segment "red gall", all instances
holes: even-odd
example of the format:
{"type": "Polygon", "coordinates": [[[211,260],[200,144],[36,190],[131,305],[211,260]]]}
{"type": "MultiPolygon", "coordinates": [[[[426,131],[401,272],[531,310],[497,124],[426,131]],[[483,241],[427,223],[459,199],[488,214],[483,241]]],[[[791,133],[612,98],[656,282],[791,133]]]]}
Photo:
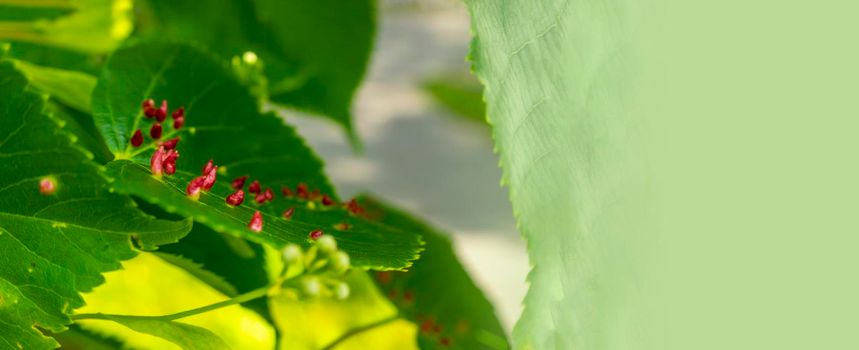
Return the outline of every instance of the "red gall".
{"type": "Polygon", "coordinates": [[[166,119],[168,108],[167,102],[166,100],[162,100],[160,108],[158,108],[155,112],[155,118],[159,123],[164,121],[166,119]]]}
{"type": "Polygon", "coordinates": [[[202,189],[202,185],[205,180],[205,176],[198,176],[190,181],[189,185],[187,187],[186,192],[189,197],[195,200],[199,199],[200,193],[202,189]]]}
{"type": "Polygon", "coordinates": [[[242,204],[244,200],[244,192],[242,189],[238,189],[237,191],[230,195],[226,198],[226,203],[232,206],[238,206],[242,204]]]}
{"type": "Polygon", "coordinates": [[[290,188],[288,187],[282,187],[281,191],[284,197],[292,197],[294,194],[290,188]]]}
{"type": "Polygon", "coordinates": [[[238,190],[243,188],[245,183],[248,178],[248,176],[242,176],[233,180],[231,185],[233,189],[234,189],[238,190]]]}
{"type": "Polygon", "coordinates": [[[218,166],[213,166],[209,171],[209,172],[204,175],[204,181],[202,185],[203,189],[207,191],[211,190],[211,189],[215,183],[217,178],[217,170],[218,166]]]}
{"type": "Polygon", "coordinates": [[[178,118],[174,118],[173,127],[176,130],[181,129],[184,125],[185,121],[184,117],[176,117],[178,118]]]}
{"type": "Polygon", "coordinates": [[[262,230],[263,226],[263,219],[261,215],[260,211],[255,211],[255,212],[248,225],[248,227],[251,231],[255,232],[259,232],[262,230]]]}
{"type": "Polygon", "coordinates": [[[294,213],[295,209],[293,208],[289,208],[285,210],[282,215],[284,219],[288,219],[287,220],[291,219],[294,213]]]}
{"type": "Polygon", "coordinates": [[[314,230],[309,233],[309,237],[314,240],[318,240],[324,233],[322,230],[316,229],[318,230],[314,230]]]}
{"type": "Polygon", "coordinates": [[[259,194],[261,190],[261,188],[260,184],[258,180],[255,180],[249,185],[248,190],[250,193],[259,194]]]}
{"type": "Polygon", "coordinates": [[[273,200],[273,190],[272,192],[271,188],[267,188],[264,192],[263,194],[267,202],[273,200]]]}
{"type": "Polygon", "coordinates": [[[321,201],[324,206],[331,206],[335,204],[335,201],[332,200],[329,195],[326,194],[322,196],[322,200],[321,201]]]}
{"type": "Polygon", "coordinates": [[[150,170],[154,176],[159,177],[162,175],[164,150],[163,146],[159,146],[154,152],[150,160],[150,170]]]}
{"type": "Polygon", "coordinates": [[[160,139],[163,129],[161,124],[160,123],[157,123],[153,124],[150,130],[150,134],[151,138],[156,139],[160,139]]]}
{"type": "Polygon", "coordinates": [[[55,184],[53,180],[48,178],[44,178],[40,180],[39,185],[39,190],[42,195],[50,195],[54,193],[56,189],[56,188],[55,184]]]}
{"type": "Polygon", "coordinates": [[[175,149],[180,140],[179,136],[169,140],[162,143],[163,147],[168,150],[175,149]]]}
{"type": "Polygon", "coordinates": [[[134,133],[130,141],[133,147],[138,147],[143,144],[144,138],[140,129],[137,129],[134,133]]]}

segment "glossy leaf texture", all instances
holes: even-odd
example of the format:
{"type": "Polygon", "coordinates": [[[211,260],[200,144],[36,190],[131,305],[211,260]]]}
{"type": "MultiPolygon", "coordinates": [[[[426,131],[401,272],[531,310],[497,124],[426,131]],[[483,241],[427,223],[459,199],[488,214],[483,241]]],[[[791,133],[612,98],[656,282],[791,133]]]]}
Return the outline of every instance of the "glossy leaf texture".
{"type": "Polygon", "coordinates": [[[55,47],[88,54],[105,53],[114,49],[131,33],[133,25],[131,0],[72,0],[43,3],[12,2],[14,5],[4,7],[0,19],[0,41],[6,41],[55,47]]]}
{"type": "Polygon", "coordinates": [[[88,291],[104,281],[102,273],[120,268],[119,262],[135,255],[131,242],[146,249],[154,249],[157,245],[175,242],[191,229],[191,220],[177,222],[158,220],[139,211],[129,198],[109,193],[99,169],[75,143],[75,137],[62,129],[61,123],[45,113],[45,96],[29,91],[27,79],[7,61],[0,64],[0,170],[0,267],[0,342],[9,346],[30,349],[53,348],[57,343],[37,332],[33,325],[57,333],[70,323],[69,314],[84,303],[78,292],[88,291]]]}
{"type": "Polygon", "coordinates": [[[103,315],[103,319],[115,322],[138,332],[152,335],[166,340],[177,345],[186,350],[223,350],[231,348],[221,338],[207,329],[176,321],[171,321],[135,316],[103,315]]]}
{"type": "Polygon", "coordinates": [[[217,6],[202,6],[195,0],[146,0],[138,21],[139,35],[146,38],[173,39],[202,43],[226,60],[252,51],[263,62],[268,88],[267,94],[271,102],[297,108],[304,111],[329,117],[352,132],[350,107],[353,95],[364,74],[373,45],[375,30],[375,0],[340,0],[262,0],[252,1],[230,0],[219,1],[217,6]]]}
{"type": "Polygon", "coordinates": [[[218,231],[279,248],[288,243],[310,245],[309,232],[319,229],[334,236],[342,248],[351,255],[354,266],[379,269],[400,269],[408,267],[418,254],[422,243],[418,233],[403,231],[368,220],[345,209],[340,203],[322,172],[322,164],[290,127],[272,114],[259,114],[255,100],[226,67],[209,55],[193,47],[177,44],[144,44],[117,51],[109,61],[93,95],[93,109],[97,123],[117,158],[107,166],[109,175],[116,180],[112,185],[118,191],[138,196],[171,212],[190,217],[218,231]],[[134,130],[148,130],[153,121],[142,116],[141,103],[145,98],[166,99],[173,108],[184,105],[186,124],[178,133],[166,122],[163,140],[179,135],[177,174],[159,179],[150,175],[149,162],[153,144],[148,136],[143,146],[135,148],[128,141],[134,130]],[[272,188],[275,200],[259,206],[248,192],[243,204],[237,207],[229,206],[224,199],[234,191],[229,183],[239,176],[249,176],[245,186],[246,192],[252,180],[258,180],[263,189],[272,188]],[[204,165],[210,158],[218,167],[218,183],[196,201],[186,195],[186,187],[193,178],[199,176],[204,165]],[[282,189],[289,188],[296,193],[298,184],[306,184],[311,191],[318,190],[318,197],[325,193],[331,199],[327,206],[318,199],[308,200],[284,196],[282,189]],[[248,224],[256,210],[262,211],[263,224],[261,232],[250,231],[248,224]],[[290,207],[295,213],[287,220],[282,214],[290,207]]]}
{"type": "Polygon", "coordinates": [[[617,345],[625,348],[624,337],[613,332],[622,328],[614,310],[628,301],[613,299],[623,287],[618,281],[616,272],[626,264],[617,254],[622,234],[638,228],[630,226],[632,198],[647,185],[639,184],[643,167],[630,150],[641,149],[636,130],[638,124],[624,108],[629,102],[624,77],[628,77],[629,44],[625,35],[625,1],[557,0],[517,1],[466,0],[472,19],[473,39],[471,53],[472,69],[484,85],[488,116],[503,172],[502,183],[508,186],[518,228],[527,242],[532,269],[528,277],[530,287],[525,299],[523,313],[513,330],[514,349],[602,349],[617,345]]]}
{"type": "Polygon", "coordinates": [[[360,201],[367,209],[369,215],[388,225],[420,232],[426,243],[421,259],[407,272],[378,272],[374,274],[376,282],[383,292],[399,309],[401,315],[418,325],[417,339],[421,349],[509,349],[506,337],[490,303],[459,262],[449,239],[443,234],[405,213],[370,197],[362,197],[360,201]]]}

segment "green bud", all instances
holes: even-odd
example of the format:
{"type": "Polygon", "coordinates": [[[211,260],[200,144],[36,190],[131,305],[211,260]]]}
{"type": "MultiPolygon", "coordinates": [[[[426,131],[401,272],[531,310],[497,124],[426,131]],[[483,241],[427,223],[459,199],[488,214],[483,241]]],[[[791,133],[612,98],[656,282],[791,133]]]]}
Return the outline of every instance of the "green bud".
{"type": "Polygon", "coordinates": [[[324,254],[331,254],[337,250],[337,244],[335,240],[332,236],[328,235],[323,235],[317,239],[316,243],[319,248],[320,252],[324,254]]]}
{"type": "Polygon", "coordinates": [[[343,282],[339,282],[334,288],[334,293],[335,297],[339,300],[344,300],[349,297],[350,291],[349,285],[347,283],[343,282]]]}
{"type": "Polygon", "coordinates": [[[303,257],[302,251],[300,247],[294,244],[289,244],[283,249],[282,254],[284,262],[288,267],[296,263],[301,261],[303,257]]]}
{"type": "Polygon", "coordinates": [[[305,296],[314,297],[319,295],[322,287],[320,282],[318,278],[314,276],[307,276],[302,278],[301,282],[301,286],[302,292],[305,296]]]}
{"type": "Polygon", "coordinates": [[[350,258],[345,252],[339,251],[332,255],[330,259],[331,261],[331,267],[332,271],[338,274],[344,273],[349,269],[350,265],[350,258]]]}

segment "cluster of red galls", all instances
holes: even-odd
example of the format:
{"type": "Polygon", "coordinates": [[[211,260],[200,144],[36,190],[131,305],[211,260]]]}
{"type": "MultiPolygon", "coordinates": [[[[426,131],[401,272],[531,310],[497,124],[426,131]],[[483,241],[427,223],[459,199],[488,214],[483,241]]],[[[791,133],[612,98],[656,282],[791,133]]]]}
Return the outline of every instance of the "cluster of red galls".
{"type": "MultiPolygon", "coordinates": [[[[168,109],[168,105],[166,100],[162,100],[160,107],[156,108],[154,100],[148,99],[142,102],[142,108],[144,116],[148,119],[155,119],[155,123],[150,128],[149,134],[152,139],[157,140],[161,138],[163,131],[162,123],[166,120],[168,109]]],[[[173,126],[174,130],[179,130],[184,126],[185,120],[185,111],[184,107],[180,107],[171,113],[173,121],[173,126]]],[[[130,141],[133,147],[138,147],[144,143],[144,137],[139,127],[133,134],[130,141]]],[[[166,142],[174,141],[178,143],[178,138],[166,142]]]]}

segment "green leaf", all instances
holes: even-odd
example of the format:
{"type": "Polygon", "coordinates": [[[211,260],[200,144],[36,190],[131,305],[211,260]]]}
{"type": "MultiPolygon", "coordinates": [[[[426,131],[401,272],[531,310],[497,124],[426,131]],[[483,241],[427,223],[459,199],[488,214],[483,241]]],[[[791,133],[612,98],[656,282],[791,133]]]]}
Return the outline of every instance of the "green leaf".
{"type": "Polygon", "coordinates": [[[155,336],[164,339],[181,347],[186,350],[212,350],[229,349],[229,347],[219,336],[204,328],[187,324],[182,322],[162,320],[149,317],[113,315],[101,315],[100,319],[113,321],[129,328],[135,331],[155,336]]]}
{"type": "Polygon", "coordinates": [[[523,314],[513,330],[514,347],[518,349],[603,349],[609,344],[628,346],[615,331],[623,321],[617,319],[614,308],[629,301],[612,299],[617,288],[612,272],[623,263],[610,258],[616,250],[608,246],[618,233],[628,231],[630,196],[647,187],[638,183],[638,161],[629,150],[641,148],[635,142],[637,122],[623,108],[628,104],[624,81],[629,44],[624,35],[624,4],[614,1],[535,0],[523,1],[465,0],[472,17],[473,42],[470,55],[474,71],[484,85],[489,119],[503,172],[503,183],[509,187],[511,200],[520,231],[527,242],[532,269],[528,277],[530,288],[525,298],[523,314]]]}
{"type": "Polygon", "coordinates": [[[492,349],[503,350],[509,347],[503,330],[495,314],[492,306],[459,262],[448,237],[405,213],[369,197],[360,199],[370,214],[385,224],[421,233],[426,243],[422,258],[407,272],[377,272],[376,277],[377,284],[400,310],[400,314],[418,325],[418,341],[421,349],[492,349]]]}
{"type": "Polygon", "coordinates": [[[486,121],[486,112],[481,87],[476,79],[469,77],[452,76],[428,81],[423,84],[423,88],[433,96],[437,102],[457,114],[469,120],[484,124],[486,121]]]}
{"type": "MultiPolygon", "coordinates": [[[[118,191],[138,196],[171,212],[191,217],[215,230],[279,248],[290,242],[309,246],[308,234],[316,228],[334,236],[343,250],[349,253],[355,266],[380,269],[400,269],[408,267],[421,249],[420,236],[413,232],[403,232],[351,214],[339,205],[324,207],[318,202],[311,202],[280,196],[281,186],[294,188],[301,182],[337,198],[322,171],[322,164],[290,127],[271,113],[262,115],[257,111],[255,100],[227,69],[208,55],[192,47],[175,44],[145,44],[117,51],[110,59],[94,93],[93,108],[96,120],[109,146],[118,159],[108,164],[108,174],[116,180],[112,185],[118,191]],[[152,176],[149,167],[151,144],[137,148],[130,146],[129,138],[135,129],[147,130],[151,120],[142,117],[140,102],[149,97],[159,100],[166,99],[175,107],[183,104],[186,109],[186,127],[182,130],[176,174],[158,179],[152,176]],[[225,203],[225,198],[233,192],[229,181],[245,174],[259,180],[263,187],[270,187],[278,194],[273,202],[259,207],[248,193],[243,205],[233,208],[225,203]],[[186,187],[210,158],[219,166],[219,180],[211,191],[194,200],[185,195],[186,187]],[[246,228],[255,210],[262,211],[264,220],[263,232],[255,233],[246,228]],[[289,221],[280,216],[287,208],[295,208],[295,213],[289,221]],[[336,230],[335,225],[349,223],[348,230],[336,230]]],[[[167,125],[164,140],[176,133],[167,125]]]]}
{"type": "Polygon", "coordinates": [[[365,72],[375,35],[375,0],[295,0],[221,1],[218,6],[202,6],[195,0],[147,0],[149,6],[139,21],[141,35],[145,37],[177,39],[202,43],[227,60],[248,51],[254,52],[264,63],[269,90],[268,97],[272,102],[327,116],[345,127],[347,131],[352,132],[350,107],[353,95],[365,72]]]}
{"type": "Polygon", "coordinates": [[[135,252],[130,243],[133,238],[142,248],[151,249],[160,244],[175,242],[190,230],[191,221],[173,222],[157,220],[140,212],[128,198],[109,193],[98,169],[73,142],[73,136],[62,130],[57,121],[45,114],[45,98],[28,90],[26,78],[7,61],[0,64],[0,187],[0,271],[0,343],[31,349],[51,348],[56,345],[54,341],[41,335],[33,326],[56,332],[61,332],[70,321],[68,314],[84,304],[78,292],[88,291],[105,280],[100,273],[120,268],[119,261],[133,257],[135,252]],[[47,179],[54,183],[54,193],[40,194],[40,182],[47,179]]]}
{"type": "Polygon", "coordinates": [[[15,60],[15,67],[26,76],[32,86],[49,95],[66,105],[71,107],[81,112],[90,113],[91,96],[96,84],[96,78],[88,74],[75,71],[39,66],[25,61],[15,60]]]}
{"type": "Polygon", "coordinates": [[[80,52],[93,53],[105,53],[111,51],[132,32],[132,0],[56,0],[49,3],[46,10],[39,4],[21,1],[18,5],[4,9],[4,20],[0,21],[0,40],[4,40],[58,47],[80,52]]]}

